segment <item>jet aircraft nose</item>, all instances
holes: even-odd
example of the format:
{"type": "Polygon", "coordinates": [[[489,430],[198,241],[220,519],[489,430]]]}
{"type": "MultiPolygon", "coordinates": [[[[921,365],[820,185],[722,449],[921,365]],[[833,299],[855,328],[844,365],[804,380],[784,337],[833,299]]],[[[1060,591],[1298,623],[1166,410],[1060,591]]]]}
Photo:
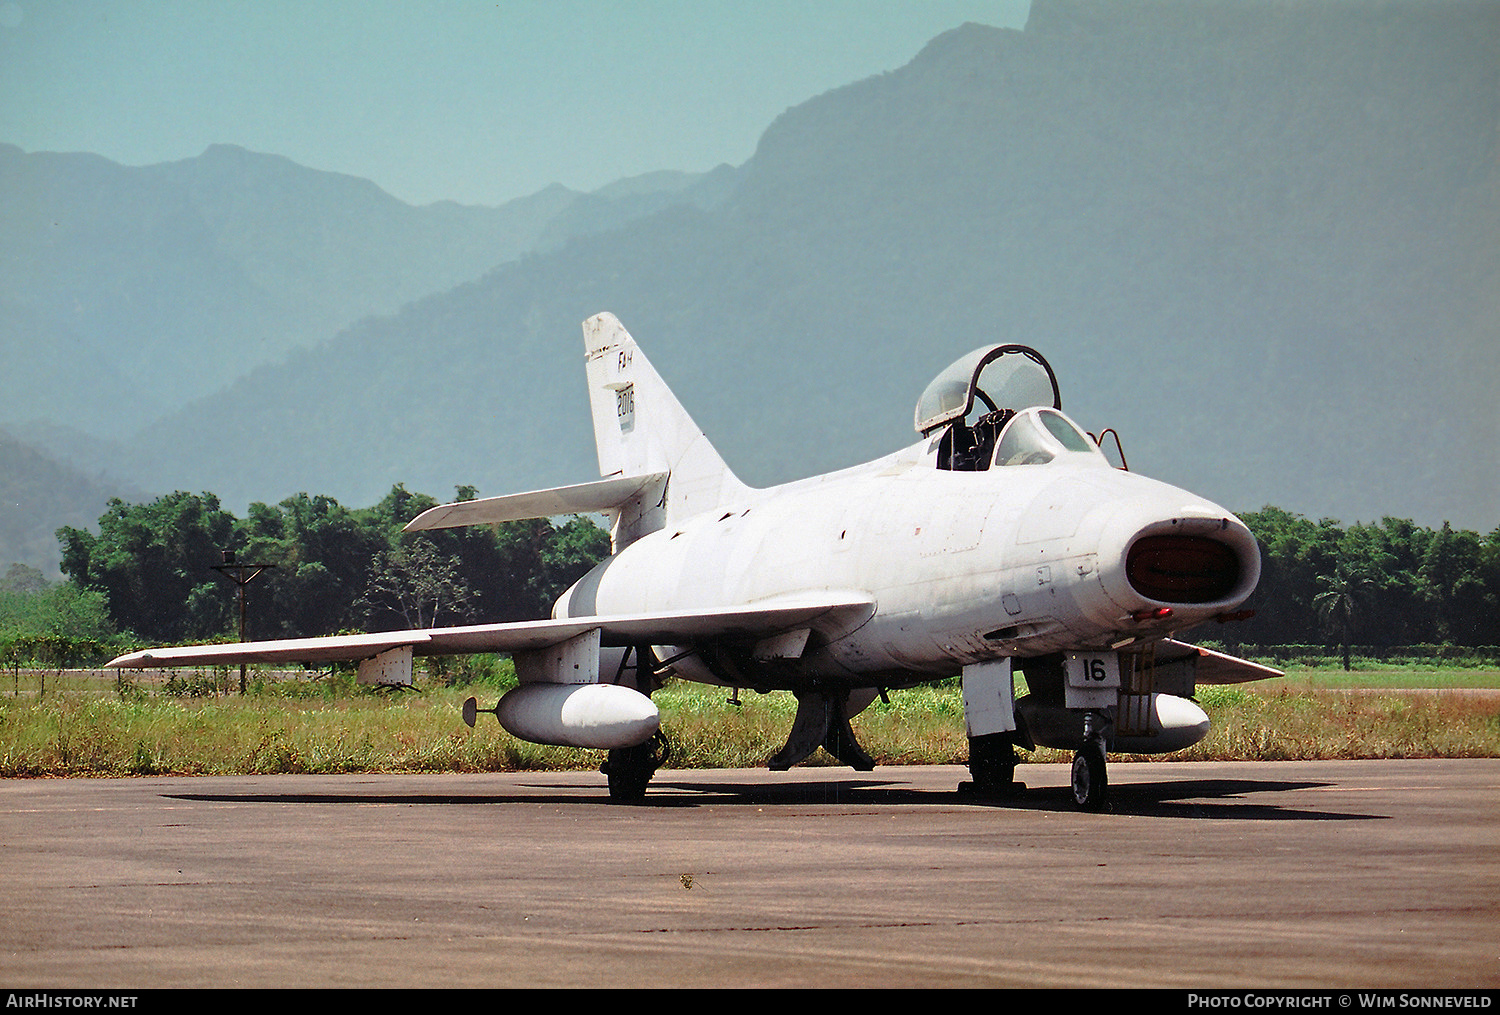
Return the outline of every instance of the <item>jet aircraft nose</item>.
{"type": "Polygon", "coordinates": [[[1131,616],[1169,608],[1177,622],[1200,620],[1235,608],[1253,593],[1260,574],[1260,551],[1253,536],[1239,519],[1221,507],[1165,484],[1153,484],[1156,488],[1115,507],[1104,526],[1099,543],[1100,574],[1110,599],[1131,616]]]}

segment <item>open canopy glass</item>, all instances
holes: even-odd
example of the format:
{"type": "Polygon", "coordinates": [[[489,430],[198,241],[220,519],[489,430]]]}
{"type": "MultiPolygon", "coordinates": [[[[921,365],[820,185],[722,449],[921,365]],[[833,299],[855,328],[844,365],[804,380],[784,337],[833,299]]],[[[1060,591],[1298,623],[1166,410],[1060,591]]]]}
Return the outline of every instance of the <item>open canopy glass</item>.
{"type": "Polygon", "coordinates": [[[925,389],[916,406],[915,429],[925,436],[948,422],[966,417],[974,407],[976,398],[989,413],[1004,409],[1015,411],[1036,406],[1061,407],[1059,389],[1051,367],[1041,355],[1028,347],[1019,345],[983,346],[958,359],[938,375],[925,389]]]}

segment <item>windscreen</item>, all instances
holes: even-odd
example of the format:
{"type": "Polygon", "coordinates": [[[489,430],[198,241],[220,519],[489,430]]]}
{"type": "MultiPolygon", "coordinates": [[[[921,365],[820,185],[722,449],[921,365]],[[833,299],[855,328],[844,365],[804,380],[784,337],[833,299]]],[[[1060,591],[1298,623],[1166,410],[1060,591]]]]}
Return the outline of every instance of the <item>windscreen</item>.
{"type": "Polygon", "coordinates": [[[1060,413],[1039,408],[1036,412],[1022,413],[1013,418],[1001,434],[994,457],[994,465],[1004,466],[1044,464],[1055,459],[1060,451],[1075,454],[1086,454],[1103,461],[1102,456],[1096,445],[1060,413]]]}

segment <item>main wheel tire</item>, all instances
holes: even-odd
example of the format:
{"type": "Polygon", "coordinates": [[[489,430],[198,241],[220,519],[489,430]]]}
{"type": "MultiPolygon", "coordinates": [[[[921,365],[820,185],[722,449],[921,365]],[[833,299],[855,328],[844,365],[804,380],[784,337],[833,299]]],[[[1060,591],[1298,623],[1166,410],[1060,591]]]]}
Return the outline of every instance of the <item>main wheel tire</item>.
{"type": "Polygon", "coordinates": [[[1005,792],[1013,788],[1016,759],[1010,734],[1002,733],[970,738],[968,766],[973,777],[973,786],[977,791],[985,793],[1005,792]]]}
{"type": "Polygon", "coordinates": [[[1073,760],[1071,785],[1074,799],[1079,808],[1093,811],[1102,809],[1106,805],[1108,797],[1107,773],[1104,753],[1098,746],[1090,744],[1077,752],[1073,760]]]}
{"type": "Polygon", "coordinates": [[[600,770],[606,775],[611,799],[628,802],[637,802],[643,799],[648,785],[655,772],[670,757],[670,747],[664,735],[659,732],[649,740],[634,747],[612,750],[600,770]]]}

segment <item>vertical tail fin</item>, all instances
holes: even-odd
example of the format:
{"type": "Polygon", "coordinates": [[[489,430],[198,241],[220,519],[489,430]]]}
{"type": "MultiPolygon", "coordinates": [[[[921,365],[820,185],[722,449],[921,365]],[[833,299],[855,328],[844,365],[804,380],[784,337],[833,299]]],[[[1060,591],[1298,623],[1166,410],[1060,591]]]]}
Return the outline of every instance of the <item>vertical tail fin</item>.
{"type": "Polygon", "coordinates": [[[631,336],[612,314],[602,313],[584,322],[587,379],[601,476],[635,476],[653,473],[670,473],[660,507],[665,513],[643,531],[669,525],[676,519],[711,509],[748,489],[736,478],[640,350],[631,336]]]}

